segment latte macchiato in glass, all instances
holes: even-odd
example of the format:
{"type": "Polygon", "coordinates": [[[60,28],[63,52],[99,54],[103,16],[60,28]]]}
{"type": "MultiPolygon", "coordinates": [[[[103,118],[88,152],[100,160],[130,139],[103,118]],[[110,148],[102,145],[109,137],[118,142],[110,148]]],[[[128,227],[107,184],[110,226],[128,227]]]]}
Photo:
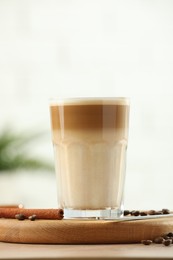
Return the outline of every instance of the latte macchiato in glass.
{"type": "Polygon", "coordinates": [[[126,162],[126,153],[128,138],[129,116],[129,100],[125,98],[74,98],[72,99],[52,99],[50,105],[51,121],[52,137],[54,149],[56,174],[57,179],[58,207],[64,209],[65,218],[89,218],[104,219],[115,218],[121,216],[123,212],[123,200],[126,162]]]}

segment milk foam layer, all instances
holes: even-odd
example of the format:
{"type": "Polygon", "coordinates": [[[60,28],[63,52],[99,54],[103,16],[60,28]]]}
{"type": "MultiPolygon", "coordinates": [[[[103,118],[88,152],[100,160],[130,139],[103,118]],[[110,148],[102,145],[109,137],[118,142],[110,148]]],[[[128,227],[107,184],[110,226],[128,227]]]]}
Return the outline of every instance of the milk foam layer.
{"type": "Polygon", "coordinates": [[[89,98],[85,97],[87,98],[67,98],[63,99],[59,98],[54,98],[50,100],[50,102],[51,106],[62,105],[97,105],[117,105],[129,105],[129,103],[130,103],[128,98],[119,97],[117,98],[113,98],[109,97],[105,98],[89,98]]]}
{"type": "Polygon", "coordinates": [[[52,136],[54,145],[56,169],[58,186],[58,195],[59,207],[65,208],[94,210],[110,208],[115,209],[121,206],[124,185],[126,153],[128,134],[128,122],[129,106],[127,101],[120,99],[110,100],[71,100],[65,103],[51,103],[52,136]]]}

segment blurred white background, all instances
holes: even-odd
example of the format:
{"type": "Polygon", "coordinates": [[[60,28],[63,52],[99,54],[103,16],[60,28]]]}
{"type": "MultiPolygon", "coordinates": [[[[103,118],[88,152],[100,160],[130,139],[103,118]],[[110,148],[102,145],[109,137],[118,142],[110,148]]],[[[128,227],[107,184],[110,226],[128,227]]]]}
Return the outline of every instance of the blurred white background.
{"type": "MultiPolygon", "coordinates": [[[[173,208],[172,202],[173,192],[172,186],[173,180],[173,139],[172,135],[173,131],[173,1],[167,0],[61,0],[0,0],[0,128],[3,129],[7,124],[18,130],[33,129],[47,131],[48,135],[42,142],[41,147],[33,147],[33,151],[38,149],[53,161],[53,152],[50,131],[49,108],[49,98],[55,96],[126,96],[131,98],[130,130],[127,163],[127,174],[125,194],[125,208],[160,209],[164,207],[173,208]]],[[[1,201],[13,202],[17,200],[27,207],[56,207],[56,186],[54,174],[33,173],[20,173],[20,179],[13,174],[7,181],[4,174],[0,183],[1,201]]]]}

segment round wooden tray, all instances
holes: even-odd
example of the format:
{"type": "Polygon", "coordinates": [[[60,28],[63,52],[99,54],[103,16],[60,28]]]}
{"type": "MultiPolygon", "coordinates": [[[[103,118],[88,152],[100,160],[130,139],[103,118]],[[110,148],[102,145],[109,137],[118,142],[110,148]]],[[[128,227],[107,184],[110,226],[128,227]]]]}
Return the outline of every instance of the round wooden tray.
{"type": "Polygon", "coordinates": [[[27,220],[20,221],[15,219],[0,219],[0,241],[5,242],[26,243],[59,244],[89,244],[122,243],[135,243],[139,242],[143,239],[153,239],[158,236],[165,234],[173,230],[173,217],[168,217],[161,219],[153,219],[133,221],[122,222],[106,221],[99,220],[95,221],[71,220],[37,220],[33,221],[27,220]]]}

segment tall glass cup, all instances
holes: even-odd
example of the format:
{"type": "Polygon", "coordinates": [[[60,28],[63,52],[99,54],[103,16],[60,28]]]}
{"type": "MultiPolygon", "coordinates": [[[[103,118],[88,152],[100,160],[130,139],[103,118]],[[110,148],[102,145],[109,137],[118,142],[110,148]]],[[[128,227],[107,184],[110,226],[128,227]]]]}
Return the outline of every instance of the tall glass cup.
{"type": "Polygon", "coordinates": [[[123,201],[126,161],[126,152],[128,139],[129,117],[129,102],[127,98],[74,98],[72,99],[55,99],[51,100],[50,107],[52,136],[55,159],[55,166],[57,179],[58,207],[63,208],[65,218],[85,218],[108,219],[113,219],[119,217],[123,214],[123,201]]]}

